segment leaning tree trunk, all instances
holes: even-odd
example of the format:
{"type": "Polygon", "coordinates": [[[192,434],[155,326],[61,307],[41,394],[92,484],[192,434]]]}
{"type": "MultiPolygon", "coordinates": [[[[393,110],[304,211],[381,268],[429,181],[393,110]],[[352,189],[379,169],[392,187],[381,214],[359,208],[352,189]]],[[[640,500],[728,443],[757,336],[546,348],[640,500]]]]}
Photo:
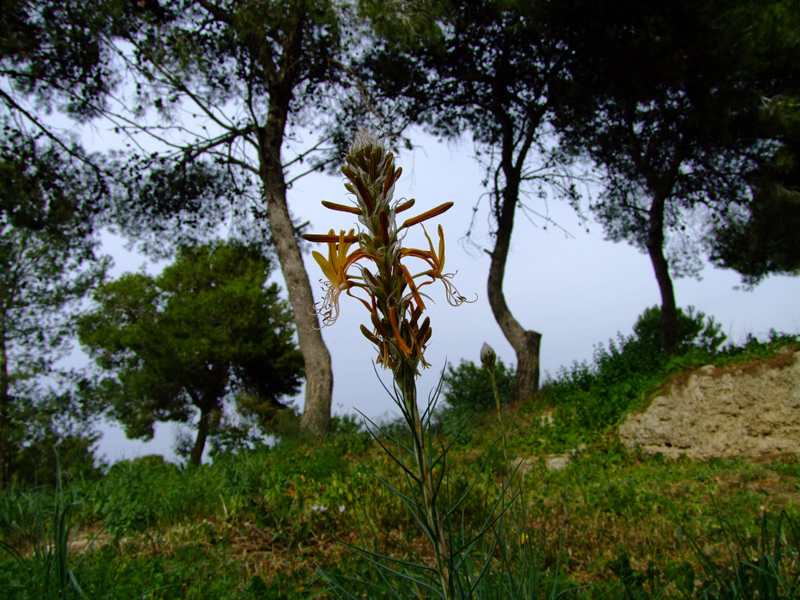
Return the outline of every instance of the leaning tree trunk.
{"type": "Polygon", "coordinates": [[[517,363],[515,382],[511,397],[512,402],[530,399],[538,391],[540,366],[540,350],[541,334],[535,331],[525,330],[513,316],[506,302],[503,291],[503,284],[513,226],[519,182],[508,181],[507,175],[506,187],[502,195],[502,204],[497,215],[497,229],[494,249],[491,253],[491,260],[487,288],[489,302],[494,316],[504,335],[516,353],[517,363]]]}
{"type": "Polygon", "coordinates": [[[662,300],[661,309],[661,342],[662,350],[666,352],[673,352],[677,346],[678,331],[677,310],[673,284],[669,271],[669,266],[664,254],[664,223],[665,195],[657,192],[654,196],[650,211],[650,219],[647,243],[647,250],[654,269],[662,300]]]}
{"type": "Polygon", "coordinates": [[[205,446],[210,430],[212,409],[208,408],[200,408],[200,415],[195,442],[190,453],[190,464],[200,466],[205,446]]]}
{"type": "Polygon", "coordinates": [[[328,432],[330,428],[333,380],[331,357],[322,337],[318,320],[315,311],[313,294],[287,204],[286,187],[281,158],[281,150],[290,96],[282,98],[276,93],[271,95],[268,117],[265,125],[257,129],[261,178],[267,204],[267,218],[276,252],[286,284],[290,303],[293,310],[300,349],[304,362],[306,384],[301,429],[318,437],[328,432]]]}

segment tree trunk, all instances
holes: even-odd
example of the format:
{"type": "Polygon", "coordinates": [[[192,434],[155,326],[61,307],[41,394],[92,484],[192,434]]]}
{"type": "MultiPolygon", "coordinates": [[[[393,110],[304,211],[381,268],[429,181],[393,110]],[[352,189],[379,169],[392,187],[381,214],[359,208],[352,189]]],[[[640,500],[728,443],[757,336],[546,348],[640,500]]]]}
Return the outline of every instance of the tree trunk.
{"type": "Polygon", "coordinates": [[[491,253],[491,261],[487,286],[488,299],[494,316],[504,335],[514,349],[517,359],[517,367],[514,387],[512,392],[511,401],[516,402],[532,398],[539,389],[540,351],[541,334],[535,331],[525,330],[513,316],[506,302],[503,291],[504,276],[509,250],[519,187],[519,179],[510,182],[508,172],[506,178],[506,187],[502,195],[502,201],[497,218],[497,229],[494,249],[491,253]]]}
{"type": "Polygon", "coordinates": [[[677,309],[673,285],[669,271],[669,266],[664,254],[664,224],[665,194],[657,193],[654,197],[650,211],[650,220],[647,243],[647,248],[658,284],[662,300],[661,309],[661,342],[662,350],[666,352],[673,352],[677,345],[678,330],[677,315],[677,309]]]}
{"type": "Polygon", "coordinates": [[[200,419],[198,425],[196,439],[190,454],[190,464],[199,466],[202,461],[202,456],[210,428],[210,422],[212,411],[211,409],[203,408],[201,410],[200,419]]]}
{"type": "Polygon", "coordinates": [[[9,424],[11,404],[10,387],[10,381],[7,350],[5,323],[2,317],[0,319],[0,485],[4,485],[7,482],[10,469],[10,448],[7,439],[7,433],[6,428],[9,424]]]}
{"type": "Polygon", "coordinates": [[[301,429],[316,436],[326,435],[330,428],[333,381],[331,357],[322,337],[318,318],[315,312],[313,293],[290,215],[286,195],[286,187],[281,158],[281,150],[289,102],[289,97],[283,98],[271,93],[268,117],[265,126],[257,128],[260,165],[259,171],[264,188],[267,205],[267,218],[278,258],[285,281],[297,328],[298,342],[304,361],[306,383],[303,415],[301,419],[301,429]]]}

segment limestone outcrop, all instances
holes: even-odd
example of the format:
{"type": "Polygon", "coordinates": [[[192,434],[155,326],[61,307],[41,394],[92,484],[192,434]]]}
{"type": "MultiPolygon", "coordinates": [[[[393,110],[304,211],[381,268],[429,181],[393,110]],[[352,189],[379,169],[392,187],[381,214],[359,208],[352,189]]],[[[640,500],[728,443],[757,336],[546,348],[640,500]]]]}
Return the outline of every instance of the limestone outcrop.
{"type": "Polygon", "coordinates": [[[696,459],[737,456],[756,458],[778,455],[800,456],[800,352],[788,349],[774,358],[724,367],[707,366],[672,378],[642,411],[630,415],[619,428],[620,441],[629,449],[639,448],[646,454],[660,453],[669,459],[684,456],[696,459]]]}

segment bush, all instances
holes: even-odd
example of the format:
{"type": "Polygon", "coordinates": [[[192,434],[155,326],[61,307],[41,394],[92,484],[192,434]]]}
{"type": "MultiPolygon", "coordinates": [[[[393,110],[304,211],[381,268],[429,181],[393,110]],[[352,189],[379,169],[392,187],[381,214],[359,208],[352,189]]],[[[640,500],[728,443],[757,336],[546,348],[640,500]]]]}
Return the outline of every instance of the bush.
{"type": "Polygon", "coordinates": [[[548,401],[558,406],[557,423],[562,427],[570,429],[578,428],[585,431],[600,431],[616,424],[625,413],[644,400],[649,392],[677,368],[685,367],[683,357],[692,356],[690,363],[701,363],[712,359],[725,339],[714,319],[690,307],[686,310],[678,309],[678,347],[673,355],[661,351],[660,334],[660,308],[652,307],[645,310],[635,323],[632,336],[618,334],[616,340],[609,340],[607,347],[600,345],[596,347],[592,364],[581,363],[560,372],[556,380],[547,386],[548,401]]]}
{"type": "MultiPolygon", "coordinates": [[[[465,424],[476,414],[495,409],[495,397],[490,374],[487,370],[471,362],[463,360],[456,369],[449,365],[442,381],[442,391],[444,402],[439,408],[436,414],[436,427],[441,434],[452,439],[466,434],[465,424]]],[[[501,405],[509,403],[514,383],[514,373],[512,368],[505,365],[498,359],[495,366],[495,373],[501,405]]],[[[404,424],[400,424],[401,431],[404,424]]]]}
{"type": "MultiPolygon", "coordinates": [[[[463,359],[457,368],[449,367],[443,378],[443,397],[445,402],[449,407],[466,411],[485,411],[495,408],[495,399],[490,375],[485,369],[463,359]]],[[[509,402],[514,384],[515,373],[512,367],[507,367],[501,360],[497,360],[495,371],[501,404],[505,404],[509,402]]]]}
{"type": "Polygon", "coordinates": [[[358,493],[359,481],[365,479],[356,475],[351,467],[349,457],[354,440],[366,439],[364,432],[348,435],[340,434],[312,443],[284,441],[270,448],[266,446],[235,455],[220,455],[215,461],[214,468],[220,472],[219,494],[223,497],[229,514],[254,513],[258,524],[295,535],[300,531],[308,532],[308,516],[313,506],[324,506],[328,509],[351,503],[358,493]]]}
{"type": "MultiPolygon", "coordinates": [[[[712,354],[717,352],[726,339],[726,335],[721,332],[721,326],[711,317],[706,318],[704,313],[696,310],[693,306],[689,306],[686,312],[679,308],[677,317],[678,325],[678,342],[676,354],[682,354],[692,349],[699,349],[712,354]]],[[[659,351],[661,347],[661,333],[660,329],[661,315],[659,307],[653,306],[645,310],[638,318],[633,328],[635,338],[642,346],[652,351],[659,351]]]]}

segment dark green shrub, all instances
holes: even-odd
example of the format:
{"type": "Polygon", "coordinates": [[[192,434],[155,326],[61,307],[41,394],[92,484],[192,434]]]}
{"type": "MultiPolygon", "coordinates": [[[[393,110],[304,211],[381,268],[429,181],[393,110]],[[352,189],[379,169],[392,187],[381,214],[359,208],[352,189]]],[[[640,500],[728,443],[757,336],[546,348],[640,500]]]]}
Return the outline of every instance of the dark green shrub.
{"type": "Polygon", "coordinates": [[[315,443],[282,442],[270,448],[266,446],[234,455],[222,455],[215,459],[214,469],[219,470],[221,483],[218,492],[224,499],[228,510],[232,512],[241,511],[254,516],[258,523],[283,531],[295,532],[307,525],[308,508],[315,505],[325,505],[327,509],[345,503],[339,496],[350,495],[350,487],[354,485],[349,456],[350,436],[337,435],[315,443]]]}
{"type": "Polygon", "coordinates": [[[592,364],[581,363],[560,371],[555,381],[549,383],[546,392],[548,402],[558,406],[556,421],[562,428],[592,431],[603,430],[616,424],[624,413],[644,400],[649,392],[663,381],[672,371],[685,366],[682,357],[692,355],[691,364],[711,360],[725,339],[714,319],[690,307],[686,311],[678,310],[679,333],[678,348],[674,354],[665,354],[660,347],[660,308],[652,307],[645,310],[635,323],[632,336],[619,335],[606,346],[596,346],[592,364]]]}
{"type": "MultiPolygon", "coordinates": [[[[678,308],[678,345],[676,353],[680,354],[692,349],[700,349],[712,354],[717,352],[726,339],[726,335],[721,332],[721,326],[711,317],[706,318],[704,313],[696,310],[693,306],[689,306],[685,312],[678,308]]],[[[661,350],[661,334],[660,330],[661,314],[659,307],[653,306],[645,310],[638,318],[633,328],[635,339],[650,350],[661,350]]]]}
{"type": "Polygon", "coordinates": [[[98,508],[110,533],[120,537],[127,533],[141,532],[157,524],[163,496],[168,488],[177,484],[179,474],[177,466],[167,462],[161,456],[146,456],[132,461],[122,461],[112,466],[107,475],[103,489],[103,497],[98,508]]]}
{"type": "Polygon", "coordinates": [[[11,467],[16,481],[27,487],[35,487],[39,485],[50,485],[58,476],[66,484],[83,479],[96,480],[101,477],[105,464],[94,455],[99,434],[59,434],[47,428],[43,431],[35,431],[32,425],[28,435],[34,438],[28,444],[18,447],[11,467]]]}
{"type": "MultiPolygon", "coordinates": [[[[557,420],[562,427],[597,431],[614,425],[627,410],[644,399],[646,393],[663,380],[670,370],[670,360],[691,352],[711,356],[718,351],[725,338],[714,319],[690,307],[686,310],[678,309],[678,348],[675,354],[669,356],[660,350],[660,308],[652,307],[645,310],[635,323],[632,335],[624,336],[620,334],[606,346],[598,345],[595,351],[592,364],[582,363],[560,371],[555,381],[548,384],[547,401],[560,407],[557,420]]],[[[443,432],[448,436],[457,433],[472,414],[492,409],[495,405],[494,393],[489,372],[474,363],[462,360],[456,369],[450,365],[443,379],[442,393],[445,405],[440,413],[439,420],[443,432]]],[[[514,370],[498,361],[496,367],[497,382],[501,403],[508,403],[514,383],[514,370]]]]}
{"type": "MultiPolygon", "coordinates": [[[[495,408],[495,398],[490,375],[484,368],[471,362],[462,360],[456,369],[449,365],[443,379],[442,393],[444,401],[449,407],[469,411],[483,411],[495,408]]],[[[505,365],[501,360],[497,360],[495,368],[497,383],[501,404],[505,404],[509,401],[514,384],[514,369],[505,365]]]]}

